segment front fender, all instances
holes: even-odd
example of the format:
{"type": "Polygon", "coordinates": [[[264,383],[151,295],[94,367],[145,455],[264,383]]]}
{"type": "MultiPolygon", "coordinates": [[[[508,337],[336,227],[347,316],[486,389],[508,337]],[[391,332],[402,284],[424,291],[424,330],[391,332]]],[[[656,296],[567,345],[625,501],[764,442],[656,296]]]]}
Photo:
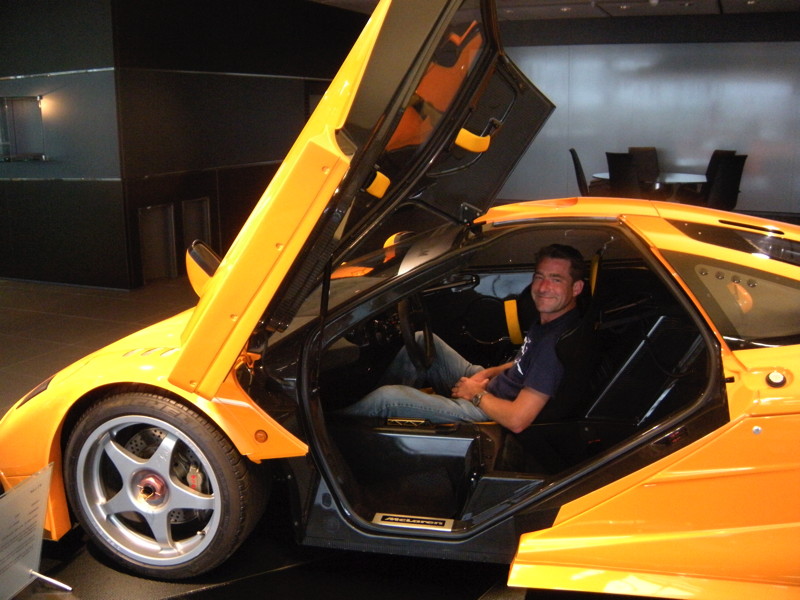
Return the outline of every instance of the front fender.
{"type": "Polygon", "coordinates": [[[68,367],[15,405],[0,422],[0,481],[6,491],[52,463],[53,467],[45,529],[52,539],[59,539],[72,528],[67,504],[62,470],[63,452],[69,432],[68,424],[74,422],[91,402],[106,395],[147,388],[180,399],[208,417],[232,442],[240,453],[256,462],[266,459],[301,456],[308,452],[307,445],[290,433],[254,403],[236,380],[233,369],[214,398],[208,399],[189,393],[169,383],[165,376],[180,351],[173,348],[139,348],[121,353],[113,346],[68,367]]]}

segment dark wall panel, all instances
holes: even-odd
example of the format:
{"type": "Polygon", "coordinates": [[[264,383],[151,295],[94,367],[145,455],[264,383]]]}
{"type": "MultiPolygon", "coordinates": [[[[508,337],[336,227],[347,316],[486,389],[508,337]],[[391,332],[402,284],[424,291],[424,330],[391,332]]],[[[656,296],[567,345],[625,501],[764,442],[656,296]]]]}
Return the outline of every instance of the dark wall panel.
{"type": "Polygon", "coordinates": [[[302,79],[133,70],[125,69],[120,74],[119,101],[124,177],[133,178],[154,174],[207,169],[280,160],[284,157],[305,122],[305,85],[302,79]]]}
{"type": "Polygon", "coordinates": [[[16,75],[46,73],[112,67],[114,62],[110,0],[3,0],[0,5],[0,77],[16,75]]]}
{"type": "Polygon", "coordinates": [[[284,76],[329,78],[333,76],[366,22],[367,16],[302,0],[233,0],[216,3],[181,0],[136,0],[114,0],[115,33],[120,67],[234,73],[267,74],[284,76]]]}
{"type": "MultiPolygon", "coordinates": [[[[184,271],[184,235],[183,228],[184,218],[183,211],[184,203],[204,199],[208,201],[210,219],[215,221],[218,209],[217,194],[217,177],[214,171],[209,170],[204,172],[178,173],[148,178],[132,179],[126,180],[124,186],[127,203],[127,217],[130,224],[131,248],[131,259],[134,287],[145,283],[146,276],[142,268],[142,258],[149,248],[157,246],[166,254],[160,258],[165,263],[174,261],[180,274],[184,271]],[[174,232],[173,246],[166,245],[163,240],[141,239],[141,234],[147,235],[148,228],[142,226],[141,219],[148,214],[150,208],[168,207],[173,221],[170,225],[174,232]]],[[[206,240],[212,247],[216,248],[218,235],[214,227],[212,239],[206,240]]]]}
{"type": "Polygon", "coordinates": [[[5,277],[124,289],[130,287],[130,276],[127,259],[127,239],[122,204],[122,191],[120,182],[0,181],[0,244],[3,248],[0,258],[0,277],[5,277]]]}
{"type": "Polygon", "coordinates": [[[589,45],[593,44],[694,43],[800,41],[800,13],[785,12],[776,13],[680,16],[534,20],[520,21],[505,21],[501,23],[501,33],[505,46],[589,45]]]}
{"type": "MultiPolygon", "coordinates": [[[[168,206],[173,219],[175,247],[166,249],[172,255],[163,257],[164,262],[175,261],[179,272],[184,272],[184,256],[189,238],[195,238],[191,233],[201,229],[200,224],[194,221],[197,217],[195,210],[199,203],[207,202],[210,234],[205,241],[220,254],[225,253],[262,195],[279,165],[275,163],[192,172],[177,173],[125,181],[125,192],[128,203],[128,218],[131,225],[131,246],[135,249],[149,247],[156,243],[161,244],[162,240],[140,239],[140,218],[151,208],[168,206]]],[[[141,285],[142,253],[134,250],[131,258],[134,275],[134,285],[141,285]]]]}
{"type": "Polygon", "coordinates": [[[333,76],[366,21],[366,16],[303,1],[235,0],[223,3],[143,0],[3,0],[0,5],[0,96],[41,96],[45,161],[0,163],[0,276],[120,288],[136,287],[144,282],[143,263],[154,260],[152,248],[181,257],[188,230],[208,232],[212,246],[224,252],[236,235],[308,117],[309,84],[321,84],[333,76]],[[172,222],[165,228],[139,222],[165,214],[172,222]],[[164,244],[155,232],[174,231],[174,241],[164,244]]]}

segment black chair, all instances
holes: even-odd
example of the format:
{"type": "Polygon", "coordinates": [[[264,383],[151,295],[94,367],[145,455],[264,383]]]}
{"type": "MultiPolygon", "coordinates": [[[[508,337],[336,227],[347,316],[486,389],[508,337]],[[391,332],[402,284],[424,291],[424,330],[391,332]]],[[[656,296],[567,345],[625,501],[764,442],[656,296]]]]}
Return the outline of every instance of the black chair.
{"type": "Polygon", "coordinates": [[[672,191],[666,187],[662,186],[658,181],[660,169],[657,151],[655,147],[629,147],[628,152],[632,156],[635,170],[637,174],[642,195],[647,198],[663,200],[667,198],[671,195],[672,191]]]}
{"type": "Polygon", "coordinates": [[[589,196],[598,197],[607,197],[612,195],[611,193],[610,186],[608,180],[598,179],[592,179],[589,183],[589,196]]]}
{"type": "Polygon", "coordinates": [[[711,208],[731,211],[735,208],[738,198],[743,170],[747,155],[735,155],[733,156],[723,156],[720,160],[709,189],[706,205],[711,208]]]}
{"type": "Polygon", "coordinates": [[[655,183],[660,173],[660,170],[657,151],[655,147],[629,147],[628,152],[633,158],[633,163],[639,179],[640,183],[646,183],[651,184],[655,183]]]}
{"type": "Polygon", "coordinates": [[[700,185],[699,189],[695,186],[680,186],[675,195],[676,200],[683,203],[702,205],[707,204],[711,187],[719,168],[720,162],[727,157],[732,157],[736,155],[736,150],[729,150],[715,149],[712,153],[705,172],[706,182],[700,185]]]}
{"type": "Polygon", "coordinates": [[[706,174],[707,182],[713,180],[717,172],[721,160],[727,157],[732,157],[736,155],[736,150],[727,150],[715,149],[712,153],[707,166],[705,176],[706,174]]]}
{"type": "Polygon", "coordinates": [[[569,150],[572,160],[576,176],[578,186],[581,196],[589,196],[589,191],[587,182],[578,154],[574,148],[570,148],[569,150]]]}
{"type": "Polygon", "coordinates": [[[610,195],[610,189],[608,181],[605,180],[592,178],[587,185],[587,181],[579,158],[574,148],[570,148],[570,152],[575,170],[576,178],[581,196],[593,196],[597,197],[610,195]]]}
{"type": "Polygon", "coordinates": [[[634,198],[642,198],[642,192],[632,156],[628,153],[620,153],[606,152],[608,166],[610,190],[612,196],[634,198]]]}

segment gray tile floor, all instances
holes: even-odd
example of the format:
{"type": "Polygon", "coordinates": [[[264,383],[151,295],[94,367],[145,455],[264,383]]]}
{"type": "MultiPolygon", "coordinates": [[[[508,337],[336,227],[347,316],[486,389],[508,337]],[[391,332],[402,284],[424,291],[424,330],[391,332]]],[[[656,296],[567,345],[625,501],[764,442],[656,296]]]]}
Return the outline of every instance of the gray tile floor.
{"type": "Polygon", "coordinates": [[[171,280],[158,280],[136,290],[126,291],[0,279],[0,415],[4,414],[17,400],[47,377],[85,355],[121,337],[179,312],[194,305],[197,299],[185,277],[171,280]]]}

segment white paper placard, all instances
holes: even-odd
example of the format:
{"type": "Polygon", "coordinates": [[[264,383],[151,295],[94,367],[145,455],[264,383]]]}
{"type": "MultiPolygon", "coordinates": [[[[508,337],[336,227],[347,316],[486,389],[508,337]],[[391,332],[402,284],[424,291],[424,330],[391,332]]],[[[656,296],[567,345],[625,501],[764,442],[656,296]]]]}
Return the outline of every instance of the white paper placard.
{"type": "Polygon", "coordinates": [[[52,468],[51,464],[4,494],[0,498],[0,600],[10,600],[35,579],[41,558],[42,538],[52,468]]]}

